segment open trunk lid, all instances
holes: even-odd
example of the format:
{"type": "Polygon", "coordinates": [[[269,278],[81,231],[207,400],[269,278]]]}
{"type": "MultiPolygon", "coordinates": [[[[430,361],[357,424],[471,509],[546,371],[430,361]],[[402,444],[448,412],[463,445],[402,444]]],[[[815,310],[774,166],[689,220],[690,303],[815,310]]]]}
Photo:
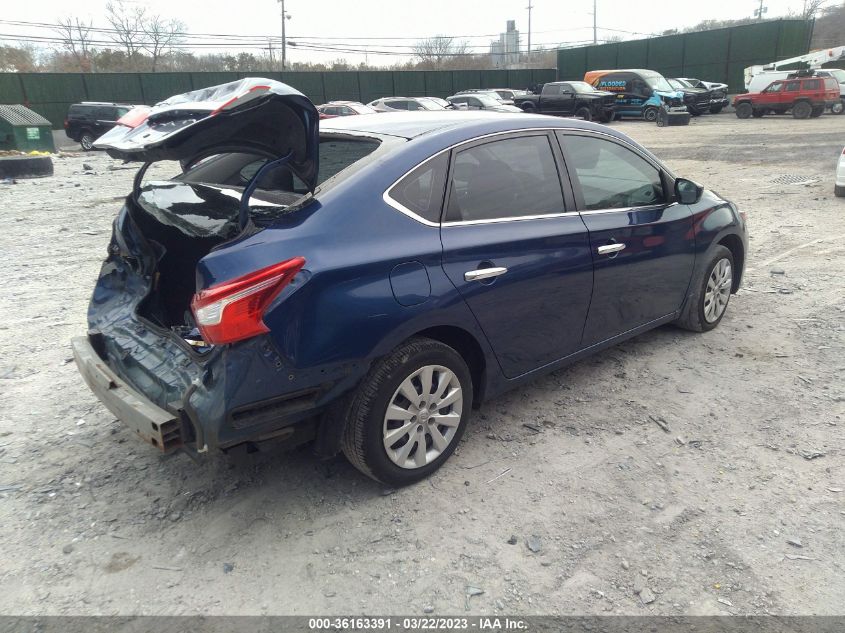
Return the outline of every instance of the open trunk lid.
{"type": "Polygon", "coordinates": [[[317,183],[319,139],[319,115],[313,103],[305,96],[286,84],[263,78],[247,78],[242,80],[177,95],[148,108],[136,108],[123,117],[115,127],[97,140],[94,147],[105,149],[110,156],[130,161],[152,162],[162,160],[174,160],[191,163],[207,156],[229,152],[250,152],[274,159],[290,156],[289,167],[313,193],[317,183]]]}

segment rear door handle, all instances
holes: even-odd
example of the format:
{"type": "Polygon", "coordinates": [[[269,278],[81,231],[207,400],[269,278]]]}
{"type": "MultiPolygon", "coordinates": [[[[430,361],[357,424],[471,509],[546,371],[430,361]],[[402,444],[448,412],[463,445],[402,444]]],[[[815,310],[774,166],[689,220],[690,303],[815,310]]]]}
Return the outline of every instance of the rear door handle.
{"type": "Polygon", "coordinates": [[[479,269],[466,272],[464,276],[465,281],[479,281],[496,277],[502,275],[509,270],[505,267],[493,267],[489,268],[479,269]]]}
{"type": "Polygon", "coordinates": [[[614,243],[612,244],[604,245],[597,247],[597,253],[600,255],[607,255],[620,252],[626,248],[626,244],[622,243],[614,243]]]}

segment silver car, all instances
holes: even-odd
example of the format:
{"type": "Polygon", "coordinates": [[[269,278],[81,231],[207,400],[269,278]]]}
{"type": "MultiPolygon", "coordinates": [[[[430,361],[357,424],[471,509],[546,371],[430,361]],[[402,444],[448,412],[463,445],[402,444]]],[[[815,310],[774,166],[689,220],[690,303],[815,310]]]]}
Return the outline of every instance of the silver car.
{"type": "Polygon", "coordinates": [[[498,112],[523,112],[520,108],[512,105],[508,105],[500,101],[485,93],[479,92],[460,94],[447,97],[447,101],[462,109],[465,108],[471,110],[484,110],[498,112]]]}
{"type": "Polygon", "coordinates": [[[369,102],[368,106],[379,112],[412,111],[441,111],[447,108],[427,97],[385,97],[369,102]]]}

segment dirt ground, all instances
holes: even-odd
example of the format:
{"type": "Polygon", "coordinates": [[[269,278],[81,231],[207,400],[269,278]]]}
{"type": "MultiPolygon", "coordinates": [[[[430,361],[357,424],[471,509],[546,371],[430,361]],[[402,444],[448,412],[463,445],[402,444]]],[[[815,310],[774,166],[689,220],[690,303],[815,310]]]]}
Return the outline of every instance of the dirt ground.
{"type": "Polygon", "coordinates": [[[134,173],[101,153],[58,158],[52,178],[0,185],[0,350],[0,614],[453,614],[470,613],[564,614],[842,614],[845,594],[845,297],[845,199],[833,198],[833,168],[845,142],[845,116],[798,121],[785,117],[740,121],[730,114],[697,118],[690,127],[664,128],[637,122],[614,124],[662,157],[677,174],[698,180],[739,204],[748,215],[752,243],[745,283],[718,330],[700,336],[665,326],[497,399],[475,412],[460,448],[445,467],[424,483],[398,491],[384,490],[343,461],[317,462],[307,449],[234,461],[219,455],[197,464],[185,456],[165,458],[133,436],[88,391],[71,360],[69,338],[85,332],[85,308],[109,238],[110,225],[134,173]],[[811,176],[812,184],[777,184],[780,175],[811,176]]]}

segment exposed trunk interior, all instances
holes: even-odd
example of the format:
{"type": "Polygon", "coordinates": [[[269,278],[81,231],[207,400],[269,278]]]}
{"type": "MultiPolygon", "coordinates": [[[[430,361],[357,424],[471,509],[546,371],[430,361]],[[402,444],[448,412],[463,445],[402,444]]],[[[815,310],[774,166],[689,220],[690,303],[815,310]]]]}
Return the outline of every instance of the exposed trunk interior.
{"type": "MultiPolygon", "coordinates": [[[[243,188],[190,184],[172,181],[148,184],[140,192],[131,208],[132,217],[143,236],[159,253],[155,270],[151,272],[153,280],[152,290],[139,307],[139,315],[161,327],[177,329],[182,336],[195,327],[189,306],[196,289],[196,267],[198,262],[217,246],[239,235],[238,219],[239,199],[243,188]]],[[[253,200],[251,204],[264,203],[265,216],[276,215],[300,195],[286,192],[272,192],[272,200],[253,200]]]]}

